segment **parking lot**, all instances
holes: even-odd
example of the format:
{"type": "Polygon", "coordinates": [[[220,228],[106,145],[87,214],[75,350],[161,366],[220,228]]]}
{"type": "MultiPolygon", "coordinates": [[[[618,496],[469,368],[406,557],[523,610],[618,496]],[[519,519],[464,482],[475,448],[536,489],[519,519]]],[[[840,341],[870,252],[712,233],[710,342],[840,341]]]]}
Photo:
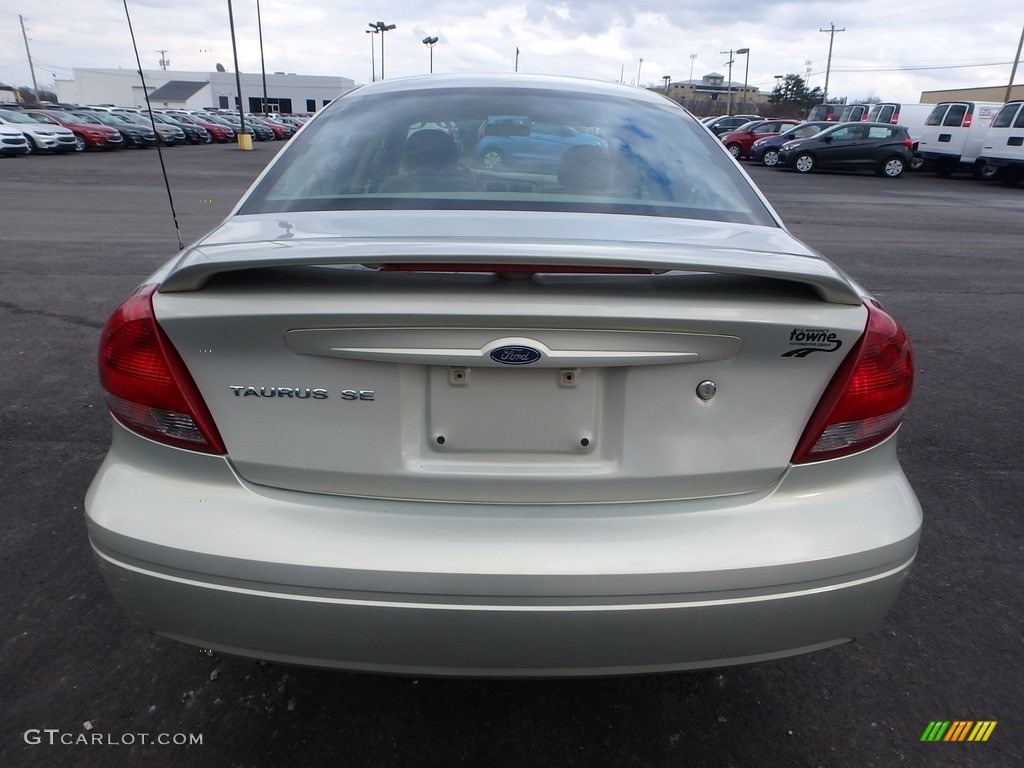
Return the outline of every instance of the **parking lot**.
{"type": "MultiPolygon", "coordinates": [[[[797,173],[745,165],[794,233],[851,273],[904,323],[915,345],[919,379],[901,436],[901,458],[926,514],[922,546],[908,583],[883,625],[861,643],[760,666],[647,677],[543,681],[444,680],[352,674],[281,666],[212,654],[143,634],[115,606],[90,555],[83,519],[83,498],[109,440],[109,420],[96,379],[95,347],[109,310],[178,248],[156,150],[116,153],[0,159],[0,316],[5,338],[0,363],[7,394],[0,415],[4,579],[0,591],[0,765],[335,766],[879,766],[1018,766],[1024,764],[1024,638],[1021,625],[1024,473],[1021,469],[1024,287],[1024,189],[920,173],[889,181],[867,174],[797,173]],[[934,720],[993,720],[999,723],[986,743],[925,743],[919,739],[934,720]]],[[[281,145],[268,142],[247,153],[224,146],[176,147],[163,152],[185,243],[216,225],[281,145]]]]}

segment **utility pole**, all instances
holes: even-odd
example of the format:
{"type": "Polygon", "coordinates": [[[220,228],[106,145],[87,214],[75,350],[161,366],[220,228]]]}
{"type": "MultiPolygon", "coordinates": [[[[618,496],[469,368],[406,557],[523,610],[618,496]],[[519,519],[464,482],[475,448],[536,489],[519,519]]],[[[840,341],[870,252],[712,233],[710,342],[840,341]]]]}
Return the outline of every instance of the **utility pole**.
{"type": "Polygon", "coordinates": [[[1010,77],[1003,102],[1010,101],[1011,92],[1018,64],[1020,60],[1022,49],[1024,46],[1024,27],[1022,27],[1022,31],[1010,77]]]}
{"type": "Polygon", "coordinates": [[[159,61],[159,64],[162,70],[166,71],[168,66],[170,62],[166,57],[167,49],[156,49],[154,50],[162,55],[159,61]]]}
{"type": "Polygon", "coordinates": [[[823,103],[828,103],[828,92],[830,69],[833,49],[834,35],[838,32],[844,32],[846,28],[836,29],[834,22],[832,22],[829,29],[820,28],[819,32],[826,32],[830,34],[830,40],[825,80],[824,89],[823,103]]]}
{"type": "Polygon", "coordinates": [[[721,51],[720,54],[729,54],[728,69],[728,89],[727,110],[726,115],[732,115],[732,83],[731,76],[734,51],[730,49],[729,51],[721,51]]]}
{"type": "Polygon", "coordinates": [[[29,48],[28,38],[25,29],[24,19],[19,13],[19,18],[21,25],[25,47],[31,74],[36,102],[38,102],[40,97],[35,75],[34,68],[29,48]]]}

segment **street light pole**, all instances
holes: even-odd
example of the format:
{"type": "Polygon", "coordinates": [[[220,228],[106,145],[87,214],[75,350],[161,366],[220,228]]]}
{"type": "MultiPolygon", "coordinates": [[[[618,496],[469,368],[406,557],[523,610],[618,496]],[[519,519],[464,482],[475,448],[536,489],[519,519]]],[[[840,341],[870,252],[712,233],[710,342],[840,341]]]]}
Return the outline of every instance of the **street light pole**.
{"type": "Polygon", "coordinates": [[[695,61],[698,55],[694,53],[689,55],[691,62],[690,72],[689,79],[690,84],[692,85],[694,66],[695,61]]]}
{"type": "Polygon", "coordinates": [[[257,0],[257,11],[260,51],[261,57],[261,68],[263,92],[262,111],[265,116],[267,113],[267,86],[265,65],[261,18],[260,5],[259,0],[257,0]]]}
{"type": "Polygon", "coordinates": [[[743,104],[746,103],[748,84],[749,68],[749,60],[750,48],[741,48],[736,51],[736,54],[745,54],[745,74],[743,96],[743,104]]]}
{"type": "Polygon", "coordinates": [[[370,29],[381,33],[381,79],[385,80],[385,42],[384,33],[396,29],[396,25],[392,24],[386,24],[380,20],[369,23],[370,29]]]}
{"type": "Polygon", "coordinates": [[[245,131],[246,127],[240,80],[240,75],[238,63],[237,50],[233,13],[232,1],[228,0],[229,20],[234,61],[236,85],[238,97],[238,108],[240,123],[240,129],[237,134],[237,138],[240,149],[252,150],[252,146],[251,141],[245,131]]]}
{"type": "MultiPolygon", "coordinates": [[[[376,78],[375,71],[375,52],[374,39],[371,35],[370,39],[371,45],[371,70],[372,82],[375,82],[376,78]]],[[[363,30],[368,34],[375,35],[379,32],[375,29],[371,29],[363,30]]]]}
{"type": "Polygon", "coordinates": [[[433,69],[433,49],[434,45],[438,42],[438,37],[434,36],[429,36],[422,39],[423,44],[427,46],[430,52],[430,72],[432,75],[433,69]]]}
{"type": "Polygon", "coordinates": [[[644,60],[641,56],[639,59],[638,68],[637,81],[636,83],[637,87],[640,87],[641,72],[642,66],[644,60]]]}

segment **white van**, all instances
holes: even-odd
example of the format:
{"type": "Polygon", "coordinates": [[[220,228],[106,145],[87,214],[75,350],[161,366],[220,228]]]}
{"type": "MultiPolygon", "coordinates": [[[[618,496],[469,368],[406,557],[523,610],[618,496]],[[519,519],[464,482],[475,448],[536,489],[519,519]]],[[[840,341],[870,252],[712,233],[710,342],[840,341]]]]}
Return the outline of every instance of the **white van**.
{"type": "Polygon", "coordinates": [[[918,143],[928,117],[935,108],[934,104],[885,102],[881,102],[872,107],[867,119],[870,122],[878,122],[899,125],[906,127],[913,142],[912,150],[913,158],[910,166],[911,170],[918,170],[924,165],[924,161],[919,152],[918,143]]]}
{"type": "Polygon", "coordinates": [[[1015,100],[1005,103],[994,119],[986,137],[980,157],[982,161],[998,169],[997,176],[1004,184],[1015,185],[1024,179],[1024,100],[1015,100]]]}
{"type": "Polygon", "coordinates": [[[994,178],[996,171],[995,167],[982,163],[979,159],[988,130],[996,114],[1003,105],[999,103],[960,101],[954,102],[943,102],[936,105],[928,117],[918,143],[919,152],[924,159],[932,161],[937,174],[947,176],[960,169],[971,170],[978,179],[994,178]]]}
{"type": "Polygon", "coordinates": [[[867,120],[867,115],[871,106],[867,104],[853,104],[849,105],[833,103],[815,105],[808,114],[806,121],[850,122],[867,120]]]}

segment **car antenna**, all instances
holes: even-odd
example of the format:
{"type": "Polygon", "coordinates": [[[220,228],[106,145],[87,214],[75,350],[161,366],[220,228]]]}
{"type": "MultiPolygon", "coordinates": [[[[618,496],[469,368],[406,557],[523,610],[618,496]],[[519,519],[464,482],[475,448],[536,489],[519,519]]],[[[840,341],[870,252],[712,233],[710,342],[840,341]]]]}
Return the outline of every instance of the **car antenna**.
{"type": "Polygon", "coordinates": [[[157,136],[157,151],[176,233],[179,250],[184,250],[184,246],[179,225],[177,218],[172,194],[157,131],[146,84],[128,7],[127,0],[123,0],[124,7],[134,50],[147,108],[154,135],[157,136]]]}

